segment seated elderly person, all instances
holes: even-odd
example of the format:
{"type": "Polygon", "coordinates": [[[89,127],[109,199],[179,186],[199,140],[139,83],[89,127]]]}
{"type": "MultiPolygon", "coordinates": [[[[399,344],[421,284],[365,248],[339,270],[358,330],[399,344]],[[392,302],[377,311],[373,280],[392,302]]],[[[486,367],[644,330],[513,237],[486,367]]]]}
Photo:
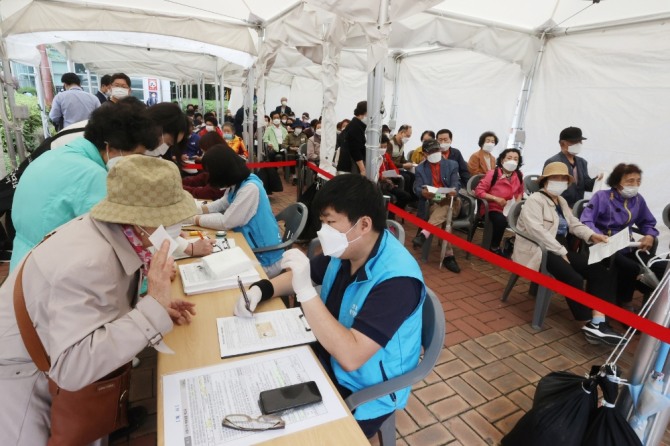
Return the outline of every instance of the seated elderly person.
{"type": "Polygon", "coordinates": [[[0,289],[0,389],[2,393],[0,425],[3,445],[47,445],[50,435],[69,434],[50,422],[52,397],[48,381],[67,391],[76,391],[122,367],[147,346],[166,352],[168,347],[160,340],[177,324],[188,323],[195,312],[193,303],[171,298],[171,279],[174,263],[169,254],[169,243],[165,240],[153,257],[149,253],[149,236],[160,227],[180,227],[179,222],[197,212],[193,198],[181,189],[178,169],[172,162],[140,155],[126,156],[111,170],[107,179],[108,195],[88,213],[60,227],[19,263],[0,289]],[[31,321],[50,361],[48,374],[38,372],[36,362],[40,357],[34,351],[28,352],[25,337],[31,321]],[[12,295],[19,280],[23,287],[23,298],[30,322],[19,331],[12,295]],[[139,294],[142,277],[148,277],[147,294],[139,294]]]}
{"type": "Polygon", "coordinates": [[[240,137],[235,134],[234,124],[227,122],[222,125],[223,137],[226,143],[233,151],[246,160],[250,157],[246,148],[244,142],[240,137]]]}
{"type": "MultiPolygon", "coordinates": [[[[450,208],[454,219],[460,214],[461,203],[458,197],[459,183],[458,162],[444,158],[440,149],[440,144],[435,140],[427,140],[422,145],[423,151],[426,156],[426,160],[417,166],[414,187],[415,194],[420,197],[420,208],[417,214],[421,214],[422,218],[428,217],[428,223],[435,226],[440,226],[446,222],[450,208]],[[428,187],[440,188],[446,187],[454,190],[444,195],[439,195],[429,191],[428,187]]],[[[454,257],[453,249],[449,246],[441,264],[452,272],[459,273],[460,269],[454,257]]],[[[420,248],[431,233],[423,229],[412,241],[414,248],[420,248]]]]}
{"type": "MultiPolygon", "coordinates": [[[[421,145],[414,150],[411,155],[410,161],[414,164],[419,164],[425,159],[423,151],[422,145],[421,145]]],[[[420,139],[422,144],[424,141],[431,139],[435,139],[435,133],[431,130],[425,130],[421,135],[420,139]]]]}
{"type": "MultiPolygon", "coordinates": [[[[226,190],[223,197],[213,202],[203,205],[201,209],[202,215],[196,215],[194,223],[200,226],[222,230],[232,229],[243,234],[246,240],[252,248],[272,246],[281,242],[278,224],[273,214],[269,199],[260,179],[248,169],[246,162],[227,146],[219,145],[208,149],[203,158],[203,166],[208,173],[208,185],[226,190]]],[[[278,250],[255,254],[268,277],[275,277],[282,269],[280,264],[282,252],[278,250]]]]}
{"type": "MultiPolygon", "coordinates": [[[[221,198],[225,192],[221,189],[208,184],[209,173],[204,170],[196,175],[184,177],[182,180],[183,188],[190,193],[196,198],[206,200],[215,200],[221,198]]],[[[216,145],[226,145],[225,140],[217,132],[209,132],[199,140],[199,148],[203,154],[212,147],[216,145]]],[[[202,163],[202,158],[198,161],[202,163]]]]}
{"type": "Polygon", "coordinates": [[[322,126],[321,121],[317,121],[314,125],[315,126],[314,135],[309,138],[307,142],[307,159],[318,164],[320,157],[321,133],[321,128],[322,126]]]}
{"type": "MultiPolygon", "coordinates": [[[[605,300],[612,300],[612,295],[608,293],[608,270],[600,264],[588,266],[586,256],[568,249],[568,233],[590,243],[606,242],[609,237],[596,233],[573,216],[572,212],[566,201],[561,195],[574,180],[563,163],[555,162],[546,165],[542,174],[538,179],[540,191],[534,193],[525,201],[517,223],[518,228],[538,240],[547,251],[547,271],[558,280],[579,289],[583,289],[585,278],[587,282],[586,291],[605,300]]],[[[611,328],[602,313],[591,309],[571,299],[566,300],[575,320],[587,322],[582,328],[587,341],[593,344],[617,345],[623,337],[611,328]]],[[[512,258],[516,262],[535,270],[539,270],[541,261],[541,251],[539,246],[522,237],[517,237],[512,258]]]]}
{"type": "MultiPolygon", "coordinates": [[[[416,261],[386,228],[383,199],[376,185],[361,175],[341,175],[330,180],[319,190],[313,202],[313,209],[320,217],[323,226],[317,233],[324,253],[310,260],[300,250],[292,249],[283,254],[282,265],[287,271],[270,281],[264,280],[251,285],[248,294],[251,312],[261,300],[294,293],[317,340],[316,353],[341,394],[345,398],[352,393],[402,374],[417,366],[421,349],[422,307],[426,293],[421,271],[416,261]],[[314,284],[321,285],[320,295],[315,289],[314,284]]],[[[361,405],[354,412],[354,416],[368,439],[375,434],[384,420],[397,410],[405,407],[411,390],[409,387],[361,405]]],[[[235,315],[250,317],[241,295],[235,307],[235,315]]]]}
{"type": "MultiPolygon", "coordinates": [[[[637,165],[620,163],[615,167],[607,180],[610,189],[595,192],[581,214],[581,221],[598,234],[611,236],[623,231],[630,233],[631,228],[634,224],[642,235],[639,249],[649,251],[659,233],[655,227],[656,221],[644,199],[638,192],[641,182],[642,171],[637,165]]],[[[635,251],[627,247],[601,262],[610,267],[611,276],[608,282],[612,285],[611,294],[616,296],[617,304],[632,311],[632,299],[635,289],[639,286],[644,292],[650,292],[649,288],[639,281],[645,279],[640,265],[635,256],[635,251]]],[[[649,253],[642,253],[641,258],[649,259],[649,253]]]]}
{"type": "Polygon", "coordinates": [[[496,159],[492,152],[499,141],[499,140],[495,133],[490,131],[488,131],[481,134],[478,141],[479,149],[472,154],[468,162],[468,170],[471,175],[485,174],[496,166],[496,159]]]}
{"type": "MultiPolygon", "coordinates": [[[[283,142],[283,146],[286,150],[287,160],[294,160],[298,158],[300,148],[303,144],[307,144],[308,139],[307,135],[303,133],[303,126],[297,121],[290,126],[294,130],[288,133],[283,142]]],[[[292,177],[292,181],[295,186],[297,180],[295,172],[295,167],[291,165],[290,170],[292,177]]]]}
{"type": "Polygon", "coordinates": [[[496,167],[488,172],[481,180],[475,190],[475,194],[478,199],[488,201],[489,207],[488,217],[492,226],[491,251],[501,255],[500,245],[507,225],[507,218],[504,214],[504,209],[510,200],[521,200],[523,193],[523,181],[520,169],[523,163],[520,151],[515,148],[507,148],[497,158],[496,167]]]}

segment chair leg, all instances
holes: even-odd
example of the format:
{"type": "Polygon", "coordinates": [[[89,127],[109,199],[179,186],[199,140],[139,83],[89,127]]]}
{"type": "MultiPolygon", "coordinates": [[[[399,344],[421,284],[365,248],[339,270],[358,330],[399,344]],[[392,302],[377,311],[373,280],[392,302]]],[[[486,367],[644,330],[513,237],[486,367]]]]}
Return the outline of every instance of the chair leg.
{"type": "Polygon", "coordinates": [[[426,240],[423,244],[422,249],[421,260],[426,263],[428,259],[431,246],[432,245],[433,235],[431,234],[426,240]]]}
{"type": "Polygon", "coordinates": [[[551,300],[552,292],[550,289],[543,287],[539,287],[536,299],[532,325],[533,328],[538,330],[542,329],[543,324],[547,314],[551,300]]]}
{"type": "Polygon", "coordinates": [[[396,421],[395,412],[393,412],[382,424],[380,428],[381,446],[396,446],[396,421]]]}
{"type": "Polygon", "coordinates": [[[516,283],[519,277],[517,274],[511,274],[511,275],[505,288],[503,294],[501,298],[501,301],[506,302],[512,289],[516,283]]]}
{"type": "Polygon", "coordinates": [[[489,250],[491,247],[492,231],[491,224],[485,224],[481,248],[489,250]]]}
{"type": "Polygon", "coordinates": [[[533,297],[536,297],[538,293],[538,290],[539,286],[537,283],[531,282],[529,288],[529,295],[533,297]]]}
{"type": "MultiPolygon", "coordinates": [[[[476,221],[469,227],[468,232],[467,241],[471,243],[474,236],[475,230],[476,232],[477,225],[476,221]]],[[[468,250],[465,257],[467,261],[470,257],[470,253],[468,250]]]]}

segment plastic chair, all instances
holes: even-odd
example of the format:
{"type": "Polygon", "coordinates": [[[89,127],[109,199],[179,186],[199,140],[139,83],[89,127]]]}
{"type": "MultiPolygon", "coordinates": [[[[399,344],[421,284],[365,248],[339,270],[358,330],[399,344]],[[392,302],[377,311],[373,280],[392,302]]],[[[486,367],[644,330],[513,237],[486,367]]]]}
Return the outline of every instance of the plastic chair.
{"type": "MultiPolygon", "coordinates": [[[[547,270],[546,266],[547,260],[547,250],[538,240],[526,233],[518,229],[517,225],[518,219],[525,201],[513,204],[509,211],[508,218],[508,222],[509,226],[518,236],[530,241],[539,247],[541,251],[541,261],[540,272],[545,275],[551,276],[547,270]]],[[[536,300],[534,313],[532,323],[532,327],[539,330],[542,326],[547,314],[551,299],[552,291],[549,289],[541,286],[531,287],[530,294],[535,296],[536,300]]],[[[500,301],[506,302],[511,291],[519,277],[517,274],[511,274],[500,301]]]]}
{"type": "Polygon", "coordinates": [[[259,253],[271,251],[282,250],[288,248],[296,241],[306,225],[308,216],[308,208],[302,203],[297,202],[290,205],[284,209],[278,214],[275,217],[277,221],[284,221],[285,230],[280,244],[270,246],[251,249],[255,253],[259,253]]]}
{"type": "MultiPolygon", "coordinates": [[[[400,243],[404,245],[405,239],[405,232],[403,226],[399,223],[394,220],[386,220],[386,226],[389,231],[400,243]]],[[[313,239],[312,239],[308,245],[307,252],[307,257],[311,259],[315,256],[317,251],[320,247],[320,243],[318,237],[313,239]]]]}
{"type": "MultiPolygon", "coordinates": [[[[475,193],[476,187],[484,176],[484,174],[479,174],[471,177],[468,181],[466,188],[469,195],[475,198],[477,206],[475,210],[475,221],[468,234],[468,241],[472,242],[475,233],[480,224],[483,226],[484,232],[482,239],[481,247],[488,250],[490,248],[492,236],[492,227],[489,221],[489,208],[488,201],[486,200],[477,199],[475,193]],[[483,213],[479,213],[479,205],[483,209],[483,213]]],[[[466,259],[468,259],[470,255],[469,251],[466,255],[466,259]]]]}
{"type": "MultiPolygon", "coordinates": [[[[412,370],[383,382],[361,390],[350,395],[345,401],[351,411],[365,403],[379,398],[404,388],[412,386],[427,376],[432,370],[443,348],[446,326],[443,307],[433,291],[426,287],[426,298],[423,305],[421,343],[424,350],[423,356],[416,368],[412,370]]],[[[382,446],[392,446],[396,444],[396,420],[394,411],[382,424],[379,431],[382,446]]]]}
{"type": "Polygon", "coordinates": [[[540,190],[539,184],[536,180],[541,176],[539,175],[526,175],[523,179],[524,184],[524,188],[527,195],[530,195],[540,190]]]}
{"type": "Polygon", "coordinates": [[[667,204],[662,213],[662,218],[665,225],[670,229],[670,204],[667,204]]]}
{"type": "Polygon", "coordinates": [[[574,216],[578,219],[579,219],[584,209],[588,203],[590,199],[581,199],[576,202],[573,206],[572,211],[574,216]]]}
{"type": "MultiPolygon", "coordinates": [[[[476,200],[469,195],[459,192],[458,196],[461,200],[461,211],[459,216],[455,216],[452,220],[452,232],[455,230],[465,230],[469,237],[470,233],[473,232],[473,228],[476,224],[476,200]]],[[[428,259],[433,238],[432,233],[423,244],[421,259],[425,263],[428,259]]],[[[446,248],[446,241],[443,241],[442,246],[442,257],[446,248]]],[[[446,227],[446,221],[443,227],[446,227]]],[[[441,257],[439,261],[443,261],[441,257]]]]}

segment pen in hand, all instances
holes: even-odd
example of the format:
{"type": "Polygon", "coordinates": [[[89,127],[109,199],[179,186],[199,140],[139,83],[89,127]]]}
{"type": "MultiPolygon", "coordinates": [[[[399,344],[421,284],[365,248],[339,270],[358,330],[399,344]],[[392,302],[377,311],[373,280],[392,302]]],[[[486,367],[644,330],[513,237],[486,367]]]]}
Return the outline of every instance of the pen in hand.
{"type": "Polygon", "coordinates": [[[240,278],[240,276],[238,276],[238,284],[243,297],[245,302],[245,306],[248,312],[252,314],[254,314],[253,313],[250,308],[250,302],[243,284],[240,278]]]}

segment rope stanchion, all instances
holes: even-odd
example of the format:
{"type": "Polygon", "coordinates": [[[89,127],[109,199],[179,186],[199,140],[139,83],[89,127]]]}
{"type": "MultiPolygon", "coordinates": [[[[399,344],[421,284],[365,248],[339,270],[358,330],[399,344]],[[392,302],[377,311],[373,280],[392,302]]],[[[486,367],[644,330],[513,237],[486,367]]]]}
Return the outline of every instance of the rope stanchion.
{"type": "Polygon", "coordinates": [[[491,252],[437,227],[390,203],[389,210],[422,229],[426,230],[435,236],[479,257],[486,261],[527,279],[588,307],[596,310],[610,317],[637,329],[666,343],[670,343],[670,329],[617,306],[571,286],[491,252]]]}

